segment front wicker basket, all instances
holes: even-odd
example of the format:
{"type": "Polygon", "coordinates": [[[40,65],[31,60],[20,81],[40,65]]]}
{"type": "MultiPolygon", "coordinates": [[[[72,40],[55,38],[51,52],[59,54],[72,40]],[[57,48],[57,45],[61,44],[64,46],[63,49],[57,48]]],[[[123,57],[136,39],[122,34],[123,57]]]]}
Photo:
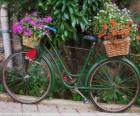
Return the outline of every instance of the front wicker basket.
{"type": "Polygon", "coordinates": [[[23,36],[22,38],[23,46],[29,47],[30,48],[34,48],[39,45],[40,41],[40,39],[38,39],[38,38],[34,36],[28,37],[23,36]]]}
{"type": "Polygon", "coordinates": [[[124,39],[119,39],[112,41],[114,42],[108,41],[104,41],[103,43],[105,47],[107,55],[108,55],[108,57],[118,56],[123,55],[128,55],[129,53],[130,42],[130,38],[128,37],[124,39]]]}

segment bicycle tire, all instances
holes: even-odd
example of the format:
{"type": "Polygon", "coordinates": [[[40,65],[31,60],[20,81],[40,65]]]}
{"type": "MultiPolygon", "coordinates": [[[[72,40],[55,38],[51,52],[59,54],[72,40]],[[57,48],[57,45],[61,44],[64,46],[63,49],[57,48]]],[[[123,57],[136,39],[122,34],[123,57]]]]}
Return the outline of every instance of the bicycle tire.
{"type": "Polygon", "coordinates": [[[19,51],[21,52],[16,52],[8,57],[5,61],[3,67],[2,75],[3,79],[2,79],[4,87],[7,93],[17,102],[27,104],[31,104],[36,103],[44,99],[49,93],[50,89],[52,85],[52,80],[51,75],[52,77],[52,71],[48,63],[47,62],[43,63],[44,61],[45,60],[41,59],[41,62],[38,62],[30,59],[26,57],[26,52],[24,51],[19,51]]]}
{"type": "Polygon", "coordinates": [[[89,80],[89,86],[92,87],[93,90],[90,91],[90,97],[92,102],[98,109],[102,111],[107,112],[113,113],[122,112],[128,109],[135,102],[139,92],[140,88],[140,81],[138,75],[136,71],[128,62],[121,60],[111,59],[113,60],[108,60],[103,62],[100,64],[92,71],[91,76],[89,80]]]}

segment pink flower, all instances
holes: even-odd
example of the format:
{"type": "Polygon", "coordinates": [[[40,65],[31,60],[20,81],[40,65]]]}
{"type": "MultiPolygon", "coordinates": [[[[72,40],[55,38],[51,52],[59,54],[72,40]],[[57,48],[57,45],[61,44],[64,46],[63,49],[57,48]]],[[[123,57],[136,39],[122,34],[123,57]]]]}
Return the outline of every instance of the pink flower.
{"type": "Polygon", "coordinates": [[[68,77],[66,75],[63,77],[64,81],[68,81],[68,77]]]}
{"type": "Polygon", "coordinates": [[[43,18],[43,20],[44,22],[51,23],[52,21],[53,20],[51,16],[47,16],[49,17],[43,18]]]}
{"type": "Polygon", "coordinates": [[[30,20],[29,22],[33,27],[37,27],[38,26],[35,20],[30,20]]]}
{"type": "Polygon", "coordinates": [[[25,30],[26,31],[22,34],[25,36],[31,36],[32,35],[32,31],[30,30],[31,29],[27,27],[25,30]]]}
{"type": "Polygon", "coordinates": [[[14,33],[21,34],[23,30],[23,27],[17,23],[14,23],[13,28],[12,26],[12,30],[14,33]]]}
{"type": "Polygon", "coordinates": [[[22,25],[23,25],[25,20],[23,19],[22,19],[18,22],[22,25]]]}
{"type": "Polygon", "coordinates": [[[49,31],[50,30],[45,29],[45,25],[47,25],[53,21],[51,20],[53,20],[51,16],[48,16],[44,18],[42,16],[41,18],[37,17],[37,12],[34,12],[32,15],[26,14],[24,18],[20,19],[20,20],[19,22],[14,24],[12,27],[12,31],[17,34],[20,34],[22,37],[22,35],[26,36],[30,36],[35,35],[39,37],[41,36],[41,37],[45,35],[48,35],[49,31]]]}
{"type": "Polygon", "coordinates": [[[36,17],[38,13],[39,12],[33,12],[32,15],[36,17]]]}
{"type": "Polygon", "coordinates": [[[25,21],[30,21],[31,19],[29,15],[28,15],[25,17],[25,21]]]}
{"type": "Polygon", "coordinates": [[[41,29],[45,26],[43,24],[39,24],[38,27],[39,28],[41,29]]]}
{"type": "Polygon", "coordinates": [[[47,29],[45,32],[45,35],[48,35],[49,31],[47,29]]]}

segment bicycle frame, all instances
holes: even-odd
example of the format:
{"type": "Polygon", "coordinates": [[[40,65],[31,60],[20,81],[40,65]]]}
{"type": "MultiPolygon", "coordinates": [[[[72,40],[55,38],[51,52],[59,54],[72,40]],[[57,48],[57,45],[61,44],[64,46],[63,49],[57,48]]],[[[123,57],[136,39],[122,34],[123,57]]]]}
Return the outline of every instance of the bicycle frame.
{"type": "MultiPolygon", "coordinates": [[[[91,75],[92,71],[94,71],[96,68],[97,67],[104,62],[109,60],[111,59],[107,57],[105,57],[98,60],[100,61],[96,61],[90,68],[85,78],[84,83],[82,79],[83,79],[83,75],[86,69],[86,68],[91,56],[91,54],[94,54],[95,57],[96,53],[95,55],[95,49],[93,49],[95,44],[95,43],[94,41],[90,49],[89,50],[87,57],[84,62],[82,68],[80,72],[76,74],[72,74],[66,67],[64,63],[60,57],[58,51],[57,53],[57,49],[54,46],[52,41],[50,37],[48,35],[48,39],[51,47],[55,55],[59,62],[59,63],[57,62],[50,50],[46,47],[44,43],[45,43],[44,41],[43,46],[39,46],[43,52],[42,52],[38,52],[42,54],[38,56],[39,58],[43,58],[43,60],[47,63],[51,64],[51,69],[53,74],[52,78],[53,82],[52,82],[53,84],[51,84],[54,85],[55,77],[55,70],[54,65],[55,65],[58,72],[58,74],[60,78],[60,80],[65,87],[69,89],[80,90],[92,90],[93,88],[88,86],[89,79],[91,75]],[[59,64],[60,62],[60,64],[64,70],[67,76],[68,75],[70,77],[76,77],[77,79],[77,81],[73,84],[68,84],[63,78],[63,74],[62,76],[61,70],[59,66],[59,64]],[[47,57],[46,56],[41,53],[43,53],[44,52],[48,54],[51,59],[47,59],[49,58],[47,57]],[[53,63],[51,61],[52,59],[53,63]],[[82,83],[82,84],[80,83],[81,81],[82,83]]],[[[127,62],[135,69],[138,74],[139,75],[140,75],[137,67],[128,59],[122,56],[120,57],[116,57],[110,58],[112,59],[121,60],[127,62]]],[[[52,86],[51,90],[54,87],[52,86]]]]}
{"type": "MultiPolygon", "coordinates": [[[[70,85],[65,82],[63,78],[63,76],[61,72],[61,70],[59,66],[58,62],[56,62],[56,61],[49,49],[44,45],[43,46],[43,51],[44,51],[49,54],[49,55],[55,64],[59,74],[61,82],[65,85],[64,86],[70,89],[74,89],[75,88],[87,90],[88,89],[92,89],[88,87],[85,85],[85,84],[81,86],[80,85],[81,79],[82,81],[82,76],[84,73],[86,69],[86,67],[89,61],[91,54],[95,54],[95,50],[93,49],[95,44],[93,41],[93,44],[89,50],[87,57],[85,60],[85,61],[80,72],[76,74],[71,74],[73,73],[69,72],[64,63],[60,57],[55,47],[54,47],[50,37],[48,36],[50,44],[52,48],[52,50],[53,50],[61,65],[64,70],[68,76],[72,77],[76,77],[77,78],[77,82],[75,83],[73,84],[75,85],[70,85]]],[[[44,56],[41,57],[45,60],[47,58],[44,56]]],[[[99,63],[98,63],[94,66],[96,67],[99,63]]],[[[87,83],[88,79],[87,81],[87,78],[85,83],[87,83]]]]}

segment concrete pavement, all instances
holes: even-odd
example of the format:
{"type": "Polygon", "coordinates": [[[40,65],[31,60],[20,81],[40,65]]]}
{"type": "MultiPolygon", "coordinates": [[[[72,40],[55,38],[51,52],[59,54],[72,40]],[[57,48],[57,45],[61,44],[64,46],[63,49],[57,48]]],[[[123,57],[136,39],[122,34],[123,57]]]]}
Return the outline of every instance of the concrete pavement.
{"type": "Polygon", "coordinates": [[[87,104],[85,104],[82,102],[73,101],[69,100],[56,99],[48,100],[44,100],[38,104],[34,104],[30,105],[17,103],[11,101],[7,96],[5,98],[5,95],[0,95],[0,116],[5,116],[9,115],[16,116],[52,116],[50,115],[59,116],[95,116],[140,116],[140,107],[136,107],[132,106],[128,111],[121,113],[104,113],[97,110],[91,103],[87,104]]]}

